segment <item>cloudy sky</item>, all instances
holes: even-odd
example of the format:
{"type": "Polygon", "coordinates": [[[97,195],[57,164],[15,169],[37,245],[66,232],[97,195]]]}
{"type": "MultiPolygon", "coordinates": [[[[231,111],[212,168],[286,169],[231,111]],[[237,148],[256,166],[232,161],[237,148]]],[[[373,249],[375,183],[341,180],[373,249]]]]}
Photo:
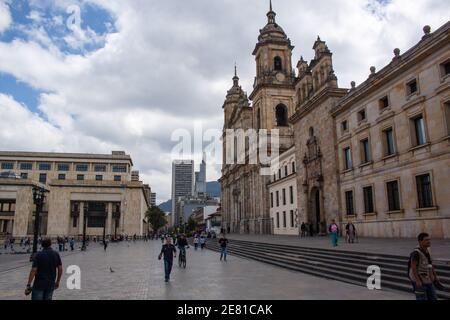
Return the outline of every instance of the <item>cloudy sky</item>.
{"type": "MultiPolygon", "coordinates": [[[[193,132],[194,123],[206,129],[222,129],[222,103],[230,86],[235,60],[244,90],[251,92],[255,68],[252,52],[260,29],[267,23],[268,0],[79,0],[0,0],[0,150],[11,150],[109,153],[113,150],[124,150],[131,155],[143,179],[158,195],[158,203],[170,198],[171,152],[176,142],[171,140],[172,133],[179,128],[193,132]]],[[[393,58],[392,50],[397,47],[404,51],[421,39],[423,26],[429,24],[434,31],[448,20],[449,0],[272,0],[278,21],[295,45],[293,60],[297,61],[302,54],[307,60],[313,57],[312,45],[319,34],[334,54],[335,71],[343,88],[353,80],[359,83],[366,79],[373,64],[379,70],[393,58]]],[[[218,167],[208,166],[208,180],[219,178],[218,167]]]]}

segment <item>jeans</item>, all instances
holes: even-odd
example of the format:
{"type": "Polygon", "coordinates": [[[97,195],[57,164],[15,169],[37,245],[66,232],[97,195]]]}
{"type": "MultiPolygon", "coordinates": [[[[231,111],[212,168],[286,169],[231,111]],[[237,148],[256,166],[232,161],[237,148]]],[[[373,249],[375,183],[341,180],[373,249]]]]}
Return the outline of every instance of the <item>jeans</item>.
{"type": "Polygon", "coordinates": [[[332,232],[331,235],[331,239],[333,247],[336,247],[338,242],[338,236],[337,232],[332,232]]]}
{"type": "Polygon", "coordinates": [[[435,289],[433,284],[423,284],[422,288],[418,289],[416,287],[416,283],[412,281],[413,291],[416,296],[416,300],[437,300],[437,297],[435,289]]]}
{"type": "Polygon", "coordinates": [[[165,278],[165,280],[169,280],[170,278],[170,274],[172,269],[173,261],[174,260],[170,260],[164,259],[165,278]]]}
{"type": "Polygon", "coordinates": [[[33,287],[31,299],[34,300],[52,300],[53,292],[54,292],[54,288],[48,288],[43,290],[39,289],[34,289],[33,287]]]}
{"type": "Polygon", "coordinates": [[[227,248],[225,247],[221,247],[221,254],[220,259],[221,261],[223,257],[226,262],[227,251],[227,248]]]}

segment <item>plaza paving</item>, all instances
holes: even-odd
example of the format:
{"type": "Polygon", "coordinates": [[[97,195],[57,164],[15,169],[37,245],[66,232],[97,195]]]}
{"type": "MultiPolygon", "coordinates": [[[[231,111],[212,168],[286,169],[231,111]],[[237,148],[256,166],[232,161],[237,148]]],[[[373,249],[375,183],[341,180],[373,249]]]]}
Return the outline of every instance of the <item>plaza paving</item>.
{"type": "MultiPolygon", "coordinates": [[[[160,241],[139,242],[111,243],[105,253],[99,243],[91,243],[87,252],[62,252],[63,266],[78,265],[81,269],[81,290],[69,290],[66,286],[67,274],[63,276],[60,289],[55,292],[54,299],[59,300],[137,299],[186,300],[264,300],[283,299],[287,300],[320,299],[333,300],[337,299],[352,300],[412,300],[413,296],[406,293],[387,290],[371,291],[366,288],[340,282],[310,276],[250,260],[229,256],[228,262],[220,262],[217,253],[206,249],[196,251],[191,247],[187,254],[188,267],[184,270],[174,265],[170,284],[163,281],[163,263],[157,259],[161,245],[160,241]]],[[[17,300],[30,299],[23,295],[30,266],[27,255],[16,255],[2,254],[0,258],[0,299],[17,300]]]]}

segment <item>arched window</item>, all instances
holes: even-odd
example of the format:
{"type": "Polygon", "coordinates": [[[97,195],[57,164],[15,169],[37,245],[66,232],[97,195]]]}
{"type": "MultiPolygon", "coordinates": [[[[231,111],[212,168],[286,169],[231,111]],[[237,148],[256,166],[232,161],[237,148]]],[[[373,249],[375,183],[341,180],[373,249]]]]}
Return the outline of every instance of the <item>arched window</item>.
{"type": "Polygon", "coordinates": [[[280,104],[276,107],[276,116],[277,126],[281,127],[288,126],[288,114],[286,105],[280,104]]]}
{"type": "Polygon", "coordinates": [[[278,56],[274,58],[274,70],[277,71],[281,71],[282,69],[282,59],[278,56]]]}

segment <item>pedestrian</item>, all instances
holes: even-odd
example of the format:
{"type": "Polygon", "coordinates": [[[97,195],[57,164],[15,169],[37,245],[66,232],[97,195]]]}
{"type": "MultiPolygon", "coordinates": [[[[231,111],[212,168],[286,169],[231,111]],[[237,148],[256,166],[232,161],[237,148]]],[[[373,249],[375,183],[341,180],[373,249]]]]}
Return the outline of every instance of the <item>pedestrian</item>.
{"type": "Polygon", "coordinates": [[[196,251],[198,249],[199,239],[197,235],[196,234],[193,240],[194,244],[194,247],[196,251]]]}
{"type": "Polygon", "coordinates": [[[57,236],[58,251],[61,252],[62,250],[62,240],[60,236],[57,236]]]}
{"type": "Polygon", "coordinates": [[[228,240],[224,234],[218,241],[221,248],[220,262],[221,260],[222,262],[222,257],[226,263],[227,259],[226,261],[227,253],[227,246],[229,241],[228,240]]]}
{"type": "Polygon", "coordinates": [[[160,239],[162,244],[164,244],[164,235],[161,235],[160,239]]]}
{"type": "Polygon", "coordinates": [[[15,238],[11,236],[10,241],[10,248],[13,253],[14,251],[15,238]]]}
{"type": "Polygon", "coordinates": [[[63,272],[61,259],[59,254],[51,248],[51,239],[47,238],[42,240],[43,250],[37,253],[34,257],[25,293],[27,295],[32,293],[31,300],[52,300],[54,290],[59,289],[60,280],[63,272]],[[33,286],[31,287],[32,282],[33,282],[33,286]]]}
{"type": "Polygon", "coordinates": [[[202,235],[200,238],[200,245],[202,250],[203,250],[206,244],[206,238],[202,235]]]}
{"type": "Polygon", "coordinates": [[[410,254],[410,258],[408,264],[408,275],[411,281],[414,292],[416,296],[416,300],[437,300],[436,289],[437,288],[441,290],[445,289],[439,280],[435,271],[429,249],[431,245],[431,239],[428,233],[421,233],[418,237],[419,246],[410,254]]]}
{"type": "Polygon", "coordinates": [[[354,243],[356,235],[356,229],[352,222],[353,221],[349,221],[346,226],[347,239],[348,243],[354,243]]]}
{"type": "Polygon", "coordinates": [[[104,251],[106,251],[108,244],[108,242],[106,238],[103,240],[104,251]]]}
{"type": "Polygon", "coordinates": [[[6,251],[8,247],[9,243],[9,233],[6,233],[6,236],[4,240],[4,250],[6,251]]]}
{"type": "Polygon", "coordinates": [[[159,261],[163,256],[164,258],[165,282],[168,282],[170,279],[170,275],[172,268],[173,263],[173,259],[176,258],[176,249],[174,245],[172,243],[172,239],[169,237],[167,237],[166,242],[162,247],[161,251],[158,257],[159,261]]]}
{"type": "Polygon", "coordinates": [[[307,228],[305,223],[303,222],[302,221],[301,228],[301,237],[306,237],[307,228]]]}
{"type": "Polygon", "coordinates": [[[70,240],[70,245],[71,251],[74,251],[74,247],[75,243],[73,236],[70,240]]]}
{"type": "Polygon", "coordinates": [[[308,223],[309,236],[312,237],[313,237],[313,227],[312,223],[308,223]]]}
{"type": "Polygon", "coordinates": [[[335,219],[333,219],[331,225],[329,226],[329,230],[333,247],[339,246],[338,245],[338,239],[339,229],[337,223],[336,225],[335,219]]]}

